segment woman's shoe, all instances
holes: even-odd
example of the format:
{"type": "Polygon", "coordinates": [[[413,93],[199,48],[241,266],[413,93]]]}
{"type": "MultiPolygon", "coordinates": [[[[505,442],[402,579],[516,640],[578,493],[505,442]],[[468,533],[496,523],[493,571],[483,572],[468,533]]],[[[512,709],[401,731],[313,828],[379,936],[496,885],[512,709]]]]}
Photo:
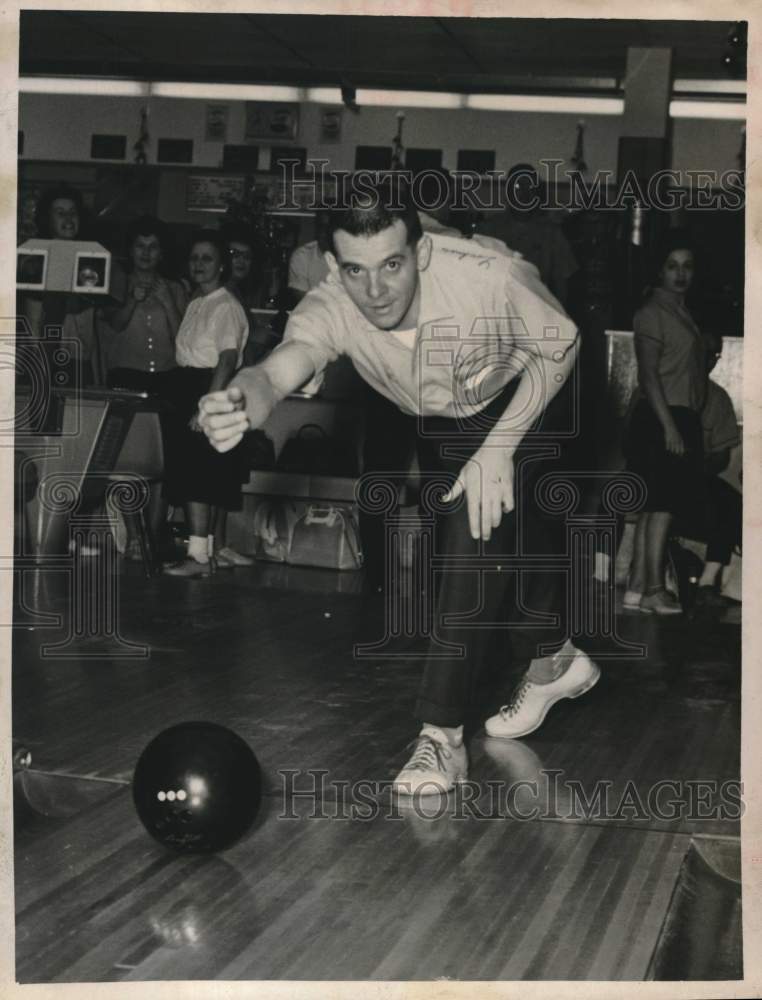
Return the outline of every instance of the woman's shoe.
{"type": "Polygon", "coordinates": [[[143,562],[143,553],[138,539],[134,538],[128,541],[123,553],[123,558],[129,561],[136,562],[143,562]]]}
{"type": "Polygon", "coordinates": [[[624,610],[631,611],[640,611],[640,604],[643,596],[642,592],[627,589],[624,594],[622,604],[624,610]]]}
{"type": "Polygon", "coordinates": [[[194,577],[206,577],[210,576],[214,569],[212,561],[201,562],[192,557],[188,557],[178,562],[166,564],[163,568],[163,573],[170,576],[191,578],[194,577]]]}
{"type": "Polygon", "coordinates": [[[670,615],[683,614],[683,609],[679,602],[670,594],[665,589],[653,594],[644,595],[640,602],[639,607],[640,611],[647,614],[670,615]]]}
{"type": "Polygon", "coordinates": [[[238,566],[251,566],[255,563],[253,559],[240,553],[228,546],[225,546],[216,552],[215,557],[220,568],[232,568],[238,566]]]}

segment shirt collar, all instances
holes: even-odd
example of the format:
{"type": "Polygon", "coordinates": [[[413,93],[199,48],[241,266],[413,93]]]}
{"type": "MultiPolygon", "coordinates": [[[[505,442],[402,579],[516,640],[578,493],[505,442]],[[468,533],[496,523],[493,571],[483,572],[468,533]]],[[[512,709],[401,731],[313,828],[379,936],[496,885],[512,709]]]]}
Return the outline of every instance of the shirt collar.
{"type": "MultiPolygon", "coordinates": [[[[447,304],[443,300],[443,290],[434,273],[432,256],[430,257],[428,265],[425,269],[419,272],[421,290],[419,308],[419,316],[417,325],[419,330],[426,325],[453,318],[453,311],[443,308],[447,304]]],[[[431,254],[435,253],[435,247],[432,245],[431,254]]]]}
{"type": "Polygon", "coordinates": [[[659,287],[653,288],[653,295],[656,301],[663,306],[676,310],[681,311],[686,309],[684,301],[679,300],[675,295],[659,287]]]}

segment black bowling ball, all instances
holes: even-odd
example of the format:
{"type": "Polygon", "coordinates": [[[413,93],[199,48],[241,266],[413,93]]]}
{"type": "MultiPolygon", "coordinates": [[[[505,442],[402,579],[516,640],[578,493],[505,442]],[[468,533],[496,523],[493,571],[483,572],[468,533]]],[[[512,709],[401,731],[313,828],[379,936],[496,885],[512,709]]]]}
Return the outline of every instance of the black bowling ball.
{"type": "Polygon", "coordinates": [[[149,743],[137,761],[132,784],[133,800],[139,817],[149,834],[166,847],[181,853],[208,853],[222,850],[237,841],[251,826],[256,816],[261,797],[261,774],[255,754],[237,734],[218,724],[195,721],[176,725],[162,732],[149,743]]]}

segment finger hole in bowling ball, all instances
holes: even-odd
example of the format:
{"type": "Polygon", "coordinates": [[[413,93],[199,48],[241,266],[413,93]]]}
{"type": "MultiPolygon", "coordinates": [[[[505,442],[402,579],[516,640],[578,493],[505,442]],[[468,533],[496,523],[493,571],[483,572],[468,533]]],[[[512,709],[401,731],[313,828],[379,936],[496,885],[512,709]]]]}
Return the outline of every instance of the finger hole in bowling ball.
{"type": "Polygon", "coordinates": [[[223,726],[206,722],[187,722],[172,727],[162,732],[149,743],[138,760],[133,777],[133,799],[138,816],[149,834],[166,847],[182,853],[208,853],[225,849],[241,838],[254,824],[261,800],[261,774],[255,755],[239,736],[223,726]],[[182,809],[159,794],[170,789],[183,793],[182,809]]]}

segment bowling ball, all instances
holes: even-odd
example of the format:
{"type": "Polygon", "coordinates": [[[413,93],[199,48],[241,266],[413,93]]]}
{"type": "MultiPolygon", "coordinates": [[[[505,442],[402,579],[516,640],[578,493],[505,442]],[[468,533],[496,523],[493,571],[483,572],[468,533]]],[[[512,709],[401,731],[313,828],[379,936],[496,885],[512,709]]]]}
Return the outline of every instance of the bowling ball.
{"type": "Polygon", "coordinates": [[[138,816],[150,835],[165,846],[180,853],[209,853],[224,849],[239,839],[251,826],[256,816],[261,797],[261,774],[255,755],[243,739],[229,729],[214,723],[195,721],[178,724],[163,731],[148,744],[137,762],[132,783],[133,798],[138,816]]]}

